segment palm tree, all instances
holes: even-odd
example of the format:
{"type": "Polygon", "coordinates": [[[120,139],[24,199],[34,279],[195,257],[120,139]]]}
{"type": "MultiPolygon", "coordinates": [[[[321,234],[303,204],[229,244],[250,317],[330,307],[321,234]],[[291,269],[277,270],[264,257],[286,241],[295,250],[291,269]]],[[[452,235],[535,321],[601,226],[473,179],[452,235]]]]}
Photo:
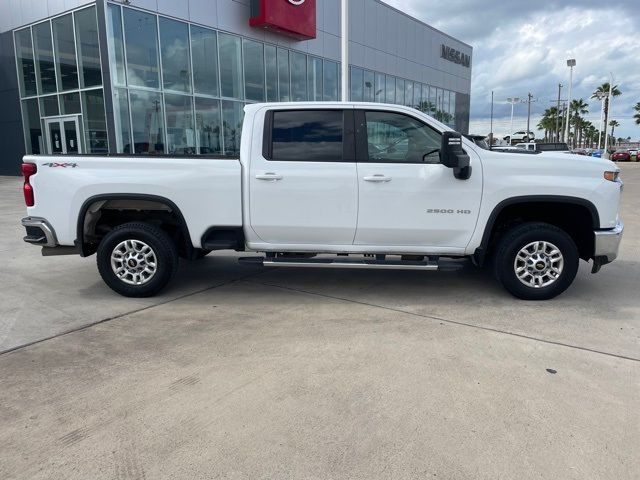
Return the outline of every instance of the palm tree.
{"type": "Polygon", "coordinates": [[[590,122],[586,126],[586,135],[588,139],[588,144],[589,148],[592,148],[597,140],[598,135],[598,131],[596,127],[590,122]]]}
{"type": "MultiPolygon", "coordinates": [[[[605,82],[596,89],[590,98],[598,98],[598,94],[603,95],[608,94],[610,89],[610,82],[605,82]]],[[[609,110],[610,99],[607,97],[605,97],[604,106],[604,121],[603,125],[607,125],[609,110]]],[[[611,93],[613,97],[621,96],[622,93],[616,84],[611,87],[611,93]]]]}
{"type": "Polygon", "coordinates": [[[615,139],[614,132],[616,127],[620,126],[620,124],[615,120],[611,120],[608,125],[612,127],[611,134],[612,143],[615,144],[615,139]]]}
{"type": "Polygon", "coordinates": [[[589,113],[588,105],[581,97],[580,99],[572,100],[571,105],[571,111],[574,112],[573,118],[574,132],[574,149],[576,146],[576,139],[581,143],[582,137],[581,123],[585,120],[581,118],[581,115],[585,115],[589,113]]]}
{"type": "Polygon", "coordinates": [[[550,133],[555,131],[556,115],[557,109],[556,107],[552,107],[545,110],[541,119],[537,125],[538,129],[545,131],[545,140],[547,140],[551,137],[550,133]]]}
{"type": "Polygon", "coordinates": [[[640,102],[638,102],[633,108],[636,112],[636,113],[633,118],[635,119],[635,123],[638,125],[640,125],[640,102]]]}
{"type": "Polygon", "coordinates": [[[436,111],[435,104],[429,101],[424,100],[426,101],[421,101],[415,108],[423,112],[427,113],[431,115],[436,111]]]}

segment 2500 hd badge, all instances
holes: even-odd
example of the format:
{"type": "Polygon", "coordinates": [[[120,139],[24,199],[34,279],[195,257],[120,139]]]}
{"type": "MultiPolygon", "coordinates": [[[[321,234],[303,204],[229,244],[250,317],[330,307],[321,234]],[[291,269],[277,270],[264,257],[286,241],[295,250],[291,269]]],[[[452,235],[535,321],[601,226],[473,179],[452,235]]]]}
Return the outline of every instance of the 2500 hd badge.
{"type": "Polygon", "coordinates": [[[450,209],[427,209],[426,213],[431,214],[472,214],[471,210],[463,209],[456,209],[458,210],[450,209]]]}

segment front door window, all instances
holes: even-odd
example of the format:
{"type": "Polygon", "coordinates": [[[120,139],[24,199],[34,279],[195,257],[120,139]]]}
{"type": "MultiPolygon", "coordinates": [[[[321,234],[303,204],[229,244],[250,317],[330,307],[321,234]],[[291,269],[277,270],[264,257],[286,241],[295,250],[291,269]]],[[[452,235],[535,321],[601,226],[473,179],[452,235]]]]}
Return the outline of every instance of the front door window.
{"type": "Polygon", "coordinates": [[[439,151],[441,139],[441,134],[428,126],[409,116],[393,112],[383,111],[369,111],[365,113],[369,162],[398,163],[439,163],[439,151]]]}

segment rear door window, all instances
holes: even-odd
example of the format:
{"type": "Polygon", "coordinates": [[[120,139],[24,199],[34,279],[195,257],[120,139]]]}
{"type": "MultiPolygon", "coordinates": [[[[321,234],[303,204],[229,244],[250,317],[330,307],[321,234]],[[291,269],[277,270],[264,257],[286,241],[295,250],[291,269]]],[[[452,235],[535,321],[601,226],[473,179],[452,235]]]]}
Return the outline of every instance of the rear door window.
{"type": "Polygon", "coordinates": [[[271,139],[271,146],[268,159],[276,161],[337,162],[343,161],[344,143],[344,114],[342,110],[302,110],[280,111],[273,111],[271,139]]]}

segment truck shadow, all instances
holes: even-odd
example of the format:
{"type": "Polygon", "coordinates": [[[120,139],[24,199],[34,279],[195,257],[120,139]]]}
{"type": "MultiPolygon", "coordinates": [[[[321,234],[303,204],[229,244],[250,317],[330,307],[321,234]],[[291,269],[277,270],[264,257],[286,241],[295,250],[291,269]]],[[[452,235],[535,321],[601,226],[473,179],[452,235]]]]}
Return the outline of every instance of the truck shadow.
{"type": "MultiPolygon", "coordinates": [[[[494,277],[490,268],[477,268],[467,260],[459,260],[458,270],[429,272],[400,270],[372,270],[297,268],[270,268],[239,265],[235,258],[213,256],[198,262],[183,263],[174,284],[198,290],[210,282],[212,278],[233,280],[233,291],[240,294],[253,295],[256,285],[268,289],[293,292],[375,304],[417,306],[438,305],[471,310],[485,308],[511,309],[520,307],[544,309],[563,307],[588,312],[590,316],[610,317],[634,302],[635,291],[633,287],[640,278],[640,263],[620,260],[603,268],[599,275],[591,275],[590,266],[583,261],[572,287],[551,302],[528,302],[514,298],[500,286],[494,277]]],[[[300,297],[301,302],[313,302],[312,297],[300,297]]],[[[559,310],[552,315],[560,315],[559,310]]]]}

